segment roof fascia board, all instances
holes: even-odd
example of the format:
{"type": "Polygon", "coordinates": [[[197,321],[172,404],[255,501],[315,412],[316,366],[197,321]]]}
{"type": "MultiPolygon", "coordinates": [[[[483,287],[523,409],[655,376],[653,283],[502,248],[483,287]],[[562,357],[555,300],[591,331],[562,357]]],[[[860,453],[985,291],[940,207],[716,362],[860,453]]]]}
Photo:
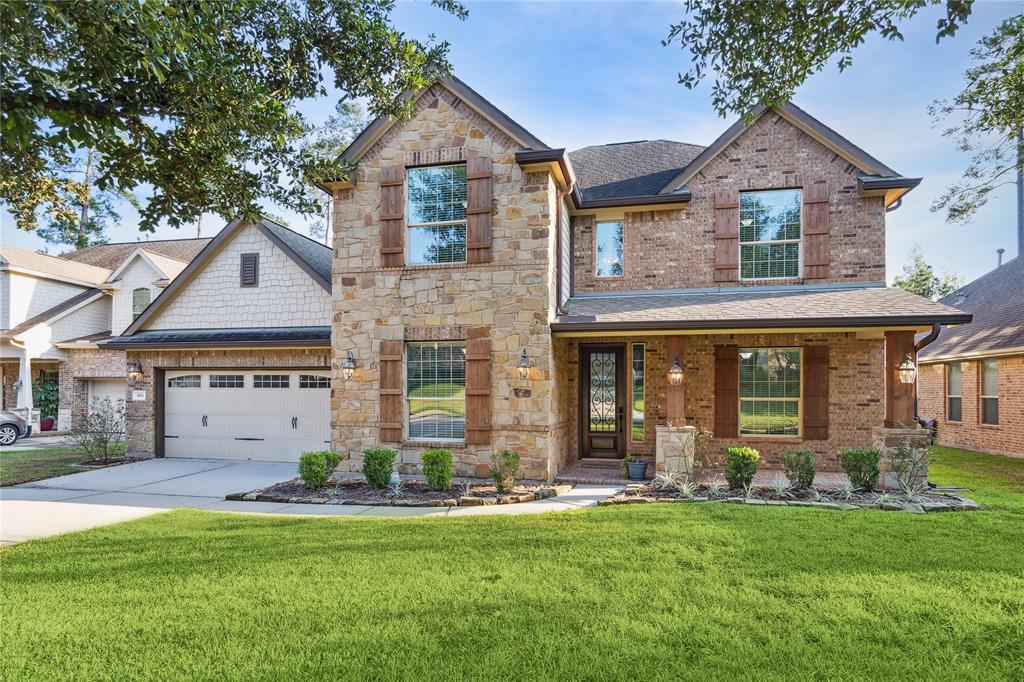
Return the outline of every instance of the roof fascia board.
{"type": "Polygon", "coordinates": [[[939,364],[951,361],[967,360],[985,358],[1011,356],[1020,355],[1024,354],[1024,347],[1010,347],[1004,348],[971,352],[969,351],[943,354],[923,357],[919,355],[919,364],[939,364]]]}
{"type": "Polygon", "coordinates": [[[879,316],[832,318],[804,318],[800,319],[782,318],[745,319],[714,321],[698,320],[662,321],[658,320],[601,322],[552,322],[550,326],[553,332],[567,331],[604,331],[608,332],[654,330],[674,331],[679,330],[743,329],[762,330],[769,328],[787,329],[798,328],[826,328],[901,327],[926,328],[937,322],[943,324],[961,324],[971,322],[971,314],[949,314],[944,315],[910,316],[879,316]]]}
{"type": "Polygon", "coordinates": [[[29,269],[14,265],[5,264],[0,267],[0,271],[8,271],[17,274],[21,274],[42,279],[46,279],[68,283],[87,288],[96,288],[99,283],[93,282],[46,272],[29,269]]]}
{"type": "Polygon", "coordinates": [[[282,240],[267,226],[266,221],[262,220],[257,225],[258,229],[276,246],[280,249],[329,294],[331,293],[331,285],[330,281],[325,279],[308,263],[297,254],[287,243],[282,240]]]}
{"type": "MultiPolygon", "coordinates": [[[[653,330],[616,330],[614,336],[642,337],[647,336],[683,336],[725,334],[732,335],[744,334],[789,333],[855,333],[865,335],[869,334],[873,337],[880,337],[887,331],[901,331],[922,332],[929,328],[921,325],[891,325],[878,327],[800,327],[756,328],[742,329],[713,327],[698,329],[671,330],[667,329],[653,330]]],[[[602,338],[610,335],[609,331],[570,331],[553,329],[553,335],[562,338],[602,338]]]]}
{"type": "Polygon", "coordinates": [[[210,350],[221,349],[258,348],[317,348],[321,347],[330,348],[331,340],[315,339],[306,341],[298,340],[276,341],[244,341],[172,342],[144,342],[138,343],[109,341],[99,345],[106,349],[135,350],[157,350],[202,349],[210,350]]]}
{"type": "Polygon", "coordinates": [[[113,271],[106,281],[108,283],[114,281],[128,266],[135,258],[141,258],[159,273],[166,276],[169,274],[163,271],[153,260],[145,250],[140,247],[134,250],[121,264],[118,268],[113,271]]]}

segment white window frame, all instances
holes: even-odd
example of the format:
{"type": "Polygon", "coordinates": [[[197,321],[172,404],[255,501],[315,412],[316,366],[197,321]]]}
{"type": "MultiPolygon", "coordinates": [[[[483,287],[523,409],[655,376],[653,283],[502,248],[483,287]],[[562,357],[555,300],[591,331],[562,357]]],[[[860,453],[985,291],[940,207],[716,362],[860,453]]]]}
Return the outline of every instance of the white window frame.
{"type": "Polygon", "coordinates": [[[800,237],[797,239],[742,241],[742,224],[737,222],[737,280],[742,281],[780,281],[802,279],[803,275],[803,261],[804,217],[803,188],[776,188],[772,189],[741,191],[737,206],[737,220],[741,221],[742,194],[760,194],[776,192],[784,192],[799,191],[801,208],[800,215],[800,237]],[[792,276],[764,277],[744,277],[742,255],[744,246],[754,246],[766,244],[791,244],[795,242],[798,246],[797,265],[797,274],[792,276]]]}
{"type": "Polygon", "coordinates": [[[979,422],[985,426],[995,427],[999,425],[999,393],[998,389],[999,377],[999,364],[997,358],[987,358],[979,361],[979,391],[980,395],[979,416],[979,422]],[[992,362],[995,366],[996,380],[995,393],[990,395],[985,394],[985,365],[992,362]],[[985,421],[985,400],[994,400],[996,405],[996,422],[989,422],[985,421]]]}
{"type": "Polygon", "coordinates": [[[805,386],[804,375],[803,347],[785,346],[767,346],[763,347],[746,347],[738,349],[738,353],[749,351],[797,350],[800,373],[799,382],[799,394],[797,398],[783,397],[743,397],[741,387],[739,365],[737,365],[737,433],[740,438],[747,439],[786,439],[803,438],[803,390],[805,386]],[[768,434],[742,433],[742,404],[744,400],[748,401],[769,402],[796,402],[798,407],[797,416],[797,434],[768,434]]]}
{"type": "Polygon", "coordinates": [[[597,279],[605,280],[608,279],[617,279],[625,276],[625,261],[626,245],[625,241],[626,233],[624,220],[618,219],[616,220],[603,220],[595,222],[593,234],[593,276],[597,279]],[[602,225],[617,225],[621,228],[623,249],[620,274],[599,274],[598,265],[600,234],[600,229],[602,225]]]}
{"type": "Polygon", "coordinates": [[[184,389],[202,388],[202,374],[186,374],[184,375],[172,376],[167,379],[167,388],[184,389]],[[176,384],[171,382],[181,382],[186,379],[191,379],[193,378],[197,379],[195,385],[187,384],[176,384]]]}
{"type": "Polygon", "coordinates": [[[247,382],[245,379],[246,374],[227,372],[216,372],[207,374],[207,387],[216,390],[238,390],[247,388],[247,382]],[[215,386],[213,383],[213,378],[215,377],[228,376],[236,376],[240,377],[242,381],[240,386],[215,386]]]}
{"type": "Polygon", "coordinates": [[[962,423],[963,417],[963,367],[962,362],[958,361],[946,362],[945,372],[944,389],[945,397],[945,406],[944,415],[947,422],[954,423],[962,423]],[[950,391],[950,373],[953,365],[957,366],[960,377],[960,392],[954,395],[950,391]],[[960,412],[959,419],[950,419],[950,399],[955,398],[960,399],[960,412]]]}
{"type": "Polygon", "coordinates": [[[253,375],[253,388],[258,390],[267,389],[276,389],[281,390],[290,389],[292,384],[290,374],[284,373],[259,373],[253,375]],[[282,383],[284,385],[272,385],[282,383]]]}
{"type": "Polygon", "coordinates": [[[132,319],[134,320],[138,318],[152,302],[154,297],[152,287],[141,286],[132,288],[131,293],[131,307],[132,319]],[[142,290],[149,292],[149,299],[145,306],[137,314],[135,310],[135,293],[142,290]]]}
{"type": "Polygon", "coordinates": [[[469,191],[468,166],[466,162],[442,164],[427,166],[421,166],[406,168],[405,204],[406,222],[405,228],[406,262],[413,266],[439,266],[465,264],[468,262],[469,239],[468,228],[468,195],[469,191]],[[411,212],[409,185],[410,186],[410,174],[421,170],[461,166],[467,168],[466,189],[467,214],[465,219],[456,221],[444,221],[421,223],[411,223],[412,210],[411,212]],[[441,263],[413,262],[411,250],[411,241],[410,233],[413,228],[423,228],[453,226],[463,225],[465,237],[464,259],[457,261],[449,261],[441,263]]]}
{"type": "Polygon", "coordinates": [[[331,388],[331,377],[326,374],[316,374],[304,373],[299,375],[297,385],[299,390],[322,390],[331,388]],[[318,384],[326,382],[327,386],[311,385],[302,386],[304,382],[308,384],[318,384]]]}
{"type": "Polygon", "coordinates": [[[403,353],[403,401],[404,423],[404,438],[409,442],[432,443],[465,443],[465,410],[466,406],[465,385],[466,380],[465,373],[466,367],[464,363],[464,390],[462,398],[428,398],[432,400],[437,400],[447,402],[462,402],[464,407],[463,412],[463,438],[421,437],[412,437],[410,428],[411,424],[411,415],[408,379],[410,362],[409,361],[409,349],[413,346],[433,345],[438,346],[443,345],[459,347],[463,350],[463,358],[465,363],[466,342],[461,340],[453,341],[409,341],[404,344],[403,353]]]}

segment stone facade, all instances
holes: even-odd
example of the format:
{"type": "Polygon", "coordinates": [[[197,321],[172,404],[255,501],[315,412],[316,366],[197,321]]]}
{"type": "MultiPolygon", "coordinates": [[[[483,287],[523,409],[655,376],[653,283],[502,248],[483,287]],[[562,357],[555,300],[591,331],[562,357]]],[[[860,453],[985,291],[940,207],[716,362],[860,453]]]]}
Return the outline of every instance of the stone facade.
{"type": "MultiPolygon", "coordinates": [[[[688,208],[668,211],[625,212],[623,276],[594,278],[594,215],[575,216],[574,271],[576,291],[606,291],[733,286],[737,283],[714,283],[714,192],[729,189],[745,190],[795,188],[827,179],[830,189],[830,277],[814,282],[880,282],[885,280],[885,211],[882,197],[858,197],[856,168],[779,115],[769,111],[738,136],[732,144],[707,164],[688,184],[693,195],[688,208]]],[[[771,284],[802,282],[798,280],[770,280],[771,284]]]]}
{"type": "Polygon", "coordinates": [[[998,357],[999,425],[981,424],[980,385],[980,360],[962,360],[961,421],[953,422],[946,419],[946,363],[921,364],[919,375],[919,414],[926,419],[938,419],[937,443],[981,451],[1002,454],[1024,455],[1024,355],[998,357]]]}

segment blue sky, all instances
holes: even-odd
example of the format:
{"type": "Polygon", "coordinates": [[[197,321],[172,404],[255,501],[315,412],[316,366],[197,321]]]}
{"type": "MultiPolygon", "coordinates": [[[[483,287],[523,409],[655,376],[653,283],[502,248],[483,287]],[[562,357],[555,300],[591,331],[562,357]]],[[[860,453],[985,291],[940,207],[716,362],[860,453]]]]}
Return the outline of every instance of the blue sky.
{"type": "MultiPolygon", "coordinates": [[[[399,3],[393,18],[410,36],[425,38],[429,32],[450,43],[455,74],[549,145],[573,149],[592,144],[648,139],[668,139],[708,145],[733,121],[719,118],[711,106],[708,86],[691,91],[677,84],[677,74],[688,65],[688,54],[677,45],[660,46],[670,24],[682,16],[680,3],[469,2],[470,17],[463,23],[422,1],[399,3]]],[[[951,97],[959,91],[970,48],[1000,20],[1024,10],[1024,2],[977,2],[969,24],[954,38],[935,45],[934,30],[940,7],[922,13],[904,26],[905,41],[892,43],[875,36],[854,53],[854,65],[841,74],[833,67],[811,77],[796,93],[794,102],[892,167],[909,176],[924,176],[924,181],[887,220],[888,279],[898,273],[912,244],[920,243],[928,260],[939,269],[953,269],[970,280],[994,268],[997,248],[1004,247],[1009,258],[1016,252],[1015,194],[1012,187],[1003,188],[969,227],[948,225],[928,207],[945,187],[958,179],[968,159],[933,126],[926,109],[933,99],[951,97]]],[[[40,238],[17,231],[9,214],[1,214],[3,241],[26,249],[46,246],[40,238]]],[[[121,208],[123,224],[110,234],[114,242],[139,239],[135,212],[127,205],[121,208]]],[[[326,118],[335,104],[329,100],[303,103],[301,110],[317,123],[326,118]]],[[[294,230],[306,231],[303,218],[268,205],[269,211],[283,216],[294,230]]],[[[194,237],[194,230],[162,228],[152,238],[194,237]]],[[[212,215],[203,219],[204,237],[213,233],[224,221],[212,215]]]]}

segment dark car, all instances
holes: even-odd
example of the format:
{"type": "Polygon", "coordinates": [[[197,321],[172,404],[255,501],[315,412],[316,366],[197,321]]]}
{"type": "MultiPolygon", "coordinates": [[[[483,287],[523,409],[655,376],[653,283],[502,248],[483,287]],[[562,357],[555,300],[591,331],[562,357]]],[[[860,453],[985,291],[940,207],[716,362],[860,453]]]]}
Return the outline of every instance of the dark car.
{"type": "Polygon", "coordinates": [[[0,446],[6,446],[14,444],[19,439],[31,435],[31,425],[14,413],[9,411],[0,411],[0,446]]]}

